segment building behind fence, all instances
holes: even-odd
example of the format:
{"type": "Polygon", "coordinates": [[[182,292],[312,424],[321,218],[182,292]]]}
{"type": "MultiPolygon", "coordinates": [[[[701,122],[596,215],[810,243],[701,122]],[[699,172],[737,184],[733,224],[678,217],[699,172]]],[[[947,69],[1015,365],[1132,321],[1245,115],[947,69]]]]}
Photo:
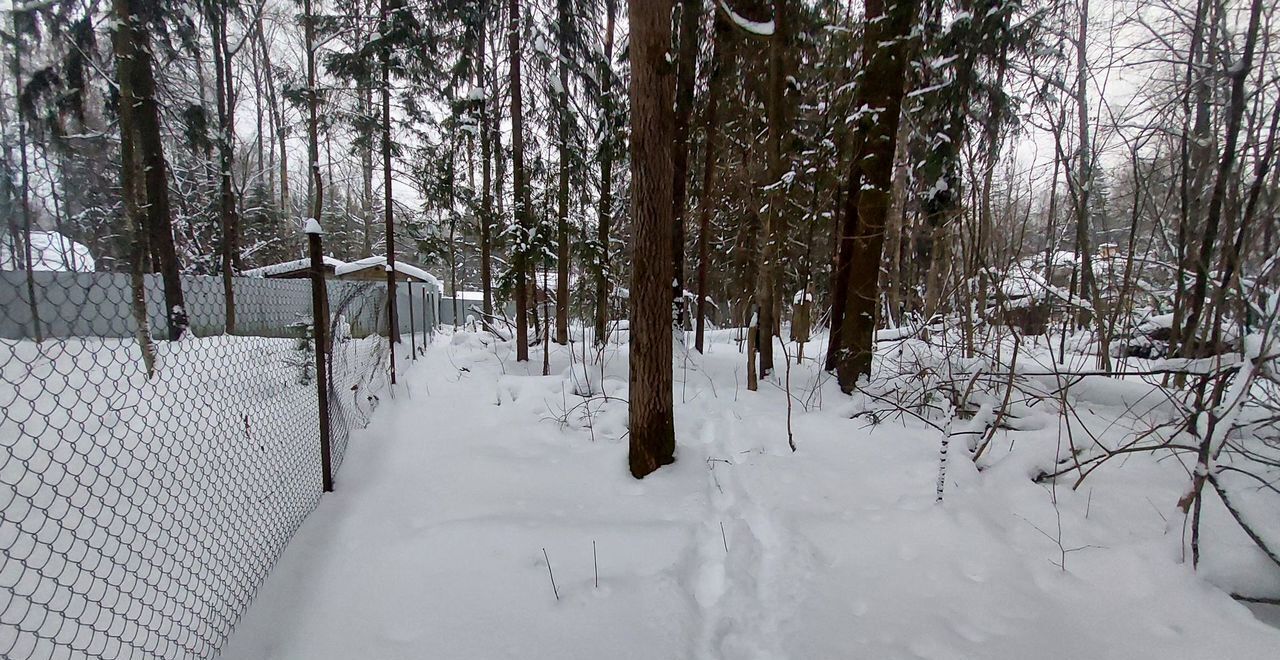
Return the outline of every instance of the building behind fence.
{"type": "MultiPolygon", "coordinates": [[[[28,300],[25,273],[0,272],[0,658],[200,658],[214,655],[321,494],[320,419],[310,281],[235,278],[236,335],[224,334],[226,306],[220,277],[184,276],[183,287],[192,331],[182,341],[153,340],[154,368],[149,374],[137,334],[128,274],[35,272],[36,304],[28,300]]],[[[330,327],[326,392],[333,471],[342,464],[350,430],[364,425],[387,385],[387,291],[383,283],[328,281],[327,302],[330,327]]],[[[435,326],[439,292],[399,286],[401,331],[420,333],[435,326]]],[[[156,339],[164,333],[159,281],[147,275],[147,314],[156,339]]]]}

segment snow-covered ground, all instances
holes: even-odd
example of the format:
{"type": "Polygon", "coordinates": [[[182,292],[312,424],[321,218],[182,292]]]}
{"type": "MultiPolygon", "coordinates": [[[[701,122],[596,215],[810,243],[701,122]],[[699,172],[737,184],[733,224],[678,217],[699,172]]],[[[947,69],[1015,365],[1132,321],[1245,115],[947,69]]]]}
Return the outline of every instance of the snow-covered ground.
{"type": "MultiPolygon", "coordinates": [[[[1054,453],[1060,435],[1052,427],[999,434],[980,471],[953,443],[944,503],[935,503],[940,433],[921,422],[850,417],[854,403],[811,366],[792,367],[795,454],[788,449],[786,394],[768,381],[756,393],[745,391],[745,364],[728,331],[713,334],[709,354],[678,357],[675,388],[678,461],[639,482],[626,469],[626,346],[609,346],[605,370],[570,365],[570,352],[553,347],[552,376],[541,377],[541,349],[527,366],[515,362],[510,346],[470,332],[440,338],[404,375],[392,401],[385,400],[368,429],[355,435],[335,487],[301,528],[234,633],[223,659],[454,658],[933,658],[1280,658],[1280,634],[1220,589],[1245,579],[1259,593],[1280,594],[1280,578],[1218,509],[1206,508],[1205,563],[1198,574],[1182,561],[1177,532],[1167,522],[1188,477],[1181,463],[1137,454],[1096,471],[1079,491],[1036,485],[1032,463],[1054,453]]],[[[1102,397],[1083,407],[1101,415],[1108,402],[1102,397]]]]}

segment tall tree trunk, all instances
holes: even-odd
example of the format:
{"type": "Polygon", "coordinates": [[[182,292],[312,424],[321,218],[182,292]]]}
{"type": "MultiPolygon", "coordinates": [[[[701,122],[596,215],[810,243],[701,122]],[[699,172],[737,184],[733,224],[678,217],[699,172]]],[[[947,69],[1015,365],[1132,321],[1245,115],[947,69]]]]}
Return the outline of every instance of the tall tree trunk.
{"type": "MultiPolygon", "coordinates": [[[[1248,189],[1240,223],[1233,246],[1224,256],[1219,283],[1214,294],[1214,315],[1211,323],[1209,337],[1211,346],[1218,346],[1222,340],[1222,319],[1227,310],[1226,298],[1228,289],[1233,286],[1247,255],[1246,241],[1250,234],[1269,171],[1275,156],[1277,136],[1280,131],[1280,104],[1275,104],[1266,138],[1260,138],[1262,153],[1255,162],[1253,179],[1248,189]]],[[[1270,251],[1264,246],[1262,255],[1271,255],[1270,251]]],[[[1266,222],[1268,231],[1275,222],[1266,222]]],[[[1241,317],[1248,316],[1242,312],[1241,317]]]]}
{"type": "Polygon", "coordinates": [[[1211,194],[1204,231],[1195,263],[1195,279],[1188,298],[1189,308],[1182,331],[1182,357],[1195,357],[1204,344],[1198,332],[1208,287],[1213,250],[1217,241],[1223,210],[1237,156],[1236,152],[1243,115],[1247,101],[1245,86],[1252,65],[1261,13],[1261,0],[1253,0],[1243,53],[1237,62],[1232,63],[1226,74],[1231,83],[1222,153],[1211,194]]]}
{"type": "Polygon", "coordinates": [[[492,276],[492,229],[493,203],[491,163],[492,141],[491,131],[496,130],[491,126],[492,114],[489,107],[492,95],[488,91],[486,74],[488,65],[486,56],[488,11],[488,4],[487,0],[482,5],[480,11],[478,43],[477,68],[475,72],[475,85],[484,91],[484,96],[479,105],[480,117],[482,176],[482,192],[479,228],[480,252],[480,274],[483,303],[483,313],[488,324],[488,319],[493,313],[492,276]]]}
{"type": "Polygon", "coordinates": [[[448,161],[446,174],[447,180],[445,207],[448,215],[448,233],[449,288],[452,300],[452,309],[453,323],[455,330],[461,325],[459,318],[462,313],[458,291],[458,263],[459,245],[456,239],[457,226],[456,199],[456,189],[454,183],[456,179],[456,160],[457,144],[454,136],[450,136],[448,161]]]}
{"type": "Polygon", "coordinates": [[[206,14],[213,32],[213,55],[215,70],[215,99],[218,119],[219,175],[219,194],[221,275],[225,305],[225,332],[234,335],[236,329],[235,293],[232,279],[239,266],[239,223],[232,172],[234,159],[234,82],[227,36],[227,4],[211,0],[206,3],[206,14]]]}
{"type": "Polygon", "coordinates": [[[767,150],[768,160],[768,181],[767,196],[769,207],[764,219],[756,281],[755,296],[759,314],[758,325],[759,377],[767,377],[773,370],[773,338],[775,330],[776,292],[780,272],[778,268],[786,222],[782,208],[786,202],[782,180],[787,168],[782,145],[782,134],[787,131],[785,107],[785,87],[788,74],[787,57],[790,48],[789,35],[789,11],[787,0],[773,0],[774,32],[770,40],[766,107],[768,128],[767,150]]]}
{"type": "Polygon", "coordinates": [[[528,362],[528,355],[529,255],[529,241],[531,232],[530,199],[524,161],[524,145],[521,76],[520,0],[509,0],[509,28],[510,82],[511,104],[514,220],[518,227],[511,265],[515,271],[516,325],[516,343],[517,361],[528,362]]]}
{"type": "MultiPolygon", "coordinates": [[[[252,69],[254,114],[255,118],[255,129],[256,177],[260,177],[268,171],[267,166],[265,133],[264,129],[266,117],[262,69],[262,62],[257,49],[251,47],[249,52],[252,69]]],[[[248,37],[252,42],[257,40],[256,26],[254,30],[248,37]]]]}
{"type": "MultiPolygon", "coordinates": [[[[373,236],[375,231],[376,203],[374,193],[374,138],[371,131],[366,131],[364,142],[360,147],[361,187],[362,227],[362,254],[366,256],[372,254],[374,241],[373,236]]],[[[365,87],[360,93],[360,102],[361,112],[370,124],[374,110],[371,87],[365,87]]]]}
{"type": "MultiPolygon", "coordinates": [[[[24,268],[29,309],[32,317],[32,325],[33,337],[38,344],[44,339],[34,280],[35,261],[31,240],[33,226],[30,202],[30,183],[27,147],[26,119],[23,104],[19,101],[16,106],[20,176],[19,192],[22,223],[21,241],[12,245],[11,256],[15,266],[21,261],[24,268]]],[[[11,61],[15,90],[20,94],[22,89],[22,54],[26,46],[20,41],[19,12],[13,11],[13,27],[14,49],[11,61]]]]}
{"type": "MultiPolygon", "coordinates": [[[[1078,173],[1075,180],[1076,224],[1076,247],[1080,265],[1079,292],[1080,299],[1093,304],[1096,311],[1098,299],[1093,275],[1090,218],[1090,201],[1093,182],[1092,147],[1090,139],[1089,124],[1087,37],[1090,0],[1081,0],[1078,34],[1076,40],[1076,62],[1077,70],[1076,93],[1078,141],[1077,162],[1078,173]]],[[[1084,325],[1083,316],[1076,324],[1084,325]]]]}
{"type": "Polygon", "coordinates": [[[884,238],[884,225],[891,202],[891,183],[897,132],[910,54],[911,31],[919,4],[916,0],[869,0],[866,4],[864,43],[881,44],[876,48],[863,50],[863,78],[858,85],[852,107],[860,108],[857,120],[860,147],[852,159],[843,215],[837,283],[845,295],[839,341],[834,354],[841,390],[852,392],[859,378],[870,375],[878,310],[877,286],[884,238]]]}
{"type": "MultiPolygon", "coordinates": [[[[388,293],[389,355],[391,370],[390,382],[394,385],[396,381],[395,347],[401,340],[399,329],[396,285],[394,209],[391,128],[390,43],[384,43],[380,49],[381,77],[381,149],[383,172],[383,193],[386,258],[386,277],[388,293]]],[[[380,32],[385,40],[389,29],[390,11],[388,0],[381,0],[380,12],[382,28],[380,32]]]]}
{"type": "MultiPolygon", "coordinates": [[[[311,0],[304,0],[304,33],[306,57],[307,94],[308,168],[310,182],[309,186],[311,195],[308,208],[310,217],[320,221],[323,208],[323,184],[319,160],[317,72],[315,62],[315,44],[314,21],[311,0]]],[[[288,159],[281,154],[284,161],[288,159]]]]}
{"type": "Polygon", "coordinates": [[[143,225],[144,215],[140,207],[146,202],[141,173],[141,161],[136,149],[136,139],[131,131],[121,131],[121,194],[126,216],[127,242],[121,246],[129,258],[130,272],[130,296],[131,310],[135,325],[135,336],[148,378],[154,376],[155,351],[151,336],[150,321],[146,303],[145,264],[149,250],[146,245],[147,234],[143,225]]]}
{"type": "MultiPolygon", "coordinates": [[[[265,80],[266,96],[271,124],[279,153],[278,159],[279,177],[279,202],[281,212],[288,216],[290,211],[288,172],[287,130],[284,124],[283,114],[278,100],[271,57],[264,30],[262,17],[259,15],[256,27],[259,44],[261,50],[265,80]]],[[[272,193],[277,192],[273,186],[272,193]]]]}
{"type": "Polygon", "coordinates": [[[704,120],[705,142],[701,192],[702,198],[699,204],[698,269],[698,293],[695,336],[695,349],[701,354],[705,348],[705,330],[709,292],[708,286],[709,250],[711,227],[710,217],[714,187],[719,137],[718,113],[724,84],[724,65],[722,48],[730,47],[728,28],[718,11],[715,15],[712,42],[712,55],[704,120]]]}
{"type": "Polygon", "coordinates": [[[633,190],[630,199],[633,226],[629,373],[629,464],[632,475],[638,479],[673,461],[675,445],[672,392],[672,340],[669,305],[671,275],[672,143],[674,80],[667,54],[670,45],[672,0],[648,0],[629,3],[631,86],[631,169],[633,190]]]}
{"type": "Polygon", "coordinates": [[[685,287],[685,219],[688,182],[689,132],[693,101],[699,36],[701,30],[702,0],[680,0],[680,6],[675,97],[675,119],[672,157],[673,165],[673,218],[672,241],[673,269],[672,292],[673,320],[677,328],[684,329],[686,321],[684,293],[685,287]]]}
{"type": "Polygon", "coordinates": [[[562,345],[568,345],[569,279],[570,260],[568,210],[569,198],[569,136],[570,120],[568,102],[568,63],[570,55],[568,47],[569,16],[570,12],[569,0],[557,0],[559,54],[558,65],[559,90],[557,95],[558,143],[559,148],[557,206],[557,277],[555,319],[555,341],[562,345]]]}
{"type": "Polygon", "coordinates": [[[609,281],[610,257],[610,239],[612,215],[612,191],[614,136],[614,108],[612,83],[613,73],[612,67],[616,6],[615,0],[605,0],[606,16],[604,35],[603,56],[600,75],[600,103],[602,110],[602,133],[600,143],[600,190],[597,235],[599,253],[596,276],[595,342],[602,347],[607,340],[610,292],[609,281]]]}
{"type": "Polygon", "coordinates": [[[1186,70],[1186,85],[1181,99],[1184,115],[1182,133],[1180,137],[1179,222],[1176,237],[1176,259],[1177,269],[1174,282],[1173,318],[1169,349],[1170,354],[1181,353],[1181,345],[1184,339],[1181,335],[1187,304],[1186,273],[1191,270],[1189,256],[1192,229],[1201,218],[1211,155],[1210,116],[1211,94],[1209,83],[1209,66],[1205,65],[1210,40],[1204,36],[1208,26],[1211,0],[1197,0],[1186,70]],[[1193,97],[1195,101],[1194,116],[1192,110],[1193,97]]]}
{"type": "Polygon", "coordinates": [[[159,108],[155,95],[156,87],[153,73],[149,31],[135,11],[137,0],[112,0],[118,27],[114,36],[114,47],[120,96],[119,106],[121,132],[130,131],[138,157],[142,164],[146,205],[137,211],[143,214],[150,250],[157,258],[163,288],[169,340],[178,340],[186,333],[189,325],[181,284],[171,221],[171,210],[168,193],[168,168],[164,155],[159,108]]]}

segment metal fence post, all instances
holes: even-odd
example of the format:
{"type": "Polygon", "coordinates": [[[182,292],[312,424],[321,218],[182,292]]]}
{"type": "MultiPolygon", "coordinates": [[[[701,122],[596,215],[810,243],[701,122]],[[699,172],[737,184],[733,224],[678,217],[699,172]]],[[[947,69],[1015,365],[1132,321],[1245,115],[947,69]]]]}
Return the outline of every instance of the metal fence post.
{"type": "Polygon", "coordinates": [[[319,416],[322,482],[324,492],[332,492],[333,484],[330,439],[330,423],[327,397],[328,385],[328,375],[326,361],[326,349],[328,344],[327,309],[327,297],[321,241],[322,229],[317,220],[312,218],[307,220],[304,231],[307,235],[311,268],[313,325],[318,412],[319,416]]]}
{"type": "Polygon", "coordinates": [[[416,361],[417,357],[416,341],[415,336],[414,312],[413,297],[413,281],[408,281],[407,285],[409,316],[410,340],[412,360],[416,361]]]}

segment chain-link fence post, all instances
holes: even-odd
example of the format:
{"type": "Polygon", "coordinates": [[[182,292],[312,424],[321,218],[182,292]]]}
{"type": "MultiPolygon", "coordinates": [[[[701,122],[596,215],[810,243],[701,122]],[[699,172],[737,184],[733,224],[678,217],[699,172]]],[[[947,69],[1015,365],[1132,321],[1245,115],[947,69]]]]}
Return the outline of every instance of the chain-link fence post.
{"type": "Polygon", "coordinates": [[[328,342],[327,313],[327,296],[321,239],[322,228],[316,219],[308,219],[303,232],[307,233],[311,270],[313,326],[313,339],[315,356],[316,384],[319,425],[323,492],[331,492],[333,488],[330,442],[330,424],[328,400],[328,371],[326,362],[328,342]]]}
{"type": "Polygon", "coordinates": [[[408,296],[407,294],[408,303],[411,352],[412,360],[416,361],[417,357],[417,350],[416,346],[414,316],[413,293],[413,284],[411,280],[407,285],[408,296]]]}

